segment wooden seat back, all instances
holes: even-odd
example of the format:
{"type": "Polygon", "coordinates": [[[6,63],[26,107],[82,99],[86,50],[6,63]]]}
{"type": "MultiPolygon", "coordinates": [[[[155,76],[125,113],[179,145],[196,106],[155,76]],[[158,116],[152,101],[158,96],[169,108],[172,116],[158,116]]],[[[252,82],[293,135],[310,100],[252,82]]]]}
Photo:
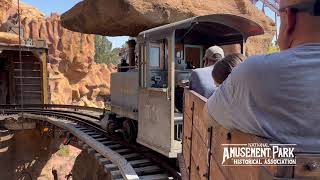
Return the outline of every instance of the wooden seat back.
{"type": "Polygon", "coordinates": [[[297,153],[296,156],[297,166],[245,166],[226,166],[222,165],[223,152],[223,148],[222,144],[237,144],[260,143],[271,143],[270,140],[253,135],[240,132],[241,131],[231,131],[223,127],[209,117],[205,109],[205,104],[207,99],[192,91],[186,89],[185,92],[184,107],[183,142],[183,148],[180,160],[185,168],[182,169],[183,179],[200,180],[216,179],[219,180],[243,180],[288,179],[320,179],[320,154],[297,153]]]}

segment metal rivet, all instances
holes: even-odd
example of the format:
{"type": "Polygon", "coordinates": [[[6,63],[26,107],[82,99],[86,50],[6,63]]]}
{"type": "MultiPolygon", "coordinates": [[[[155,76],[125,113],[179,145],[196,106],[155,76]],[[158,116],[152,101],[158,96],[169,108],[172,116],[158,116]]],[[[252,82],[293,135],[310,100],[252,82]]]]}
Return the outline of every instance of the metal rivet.
{"type": "Polygon", "coordinates": [[[319,168],[319,163],[315,161],[311,161],[313,162],[308,162],[305,166],[307,170],[312,171],[314,171],[319,168]]]}

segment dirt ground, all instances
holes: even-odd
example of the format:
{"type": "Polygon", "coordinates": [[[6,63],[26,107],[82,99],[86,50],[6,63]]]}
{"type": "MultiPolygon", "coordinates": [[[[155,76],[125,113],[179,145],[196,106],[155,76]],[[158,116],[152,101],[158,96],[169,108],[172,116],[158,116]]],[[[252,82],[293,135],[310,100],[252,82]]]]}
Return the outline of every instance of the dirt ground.
{"type": "Polygon", "coordinates": [[[53,138],[44,136],[39,130],[29,130],[12,132],[0,129],[0,180],[30,180],[28,179],[48,180],[55,179],[52,172],[56,172],[58,179],[66,179],[66,176],[72,171],[76,158],[81,152],[81,150],[70,145],[66,146],[61,145],[63,140],[62,138],[56,137],[53,138]]]}
{"type": "Polygon", "coordinates": [[[38,180],[45,180],[49,178],[47,177],[53,177],[52,169],[53,171],[54,169],[57,173],[58,180],[63,179],[67,179],[67,176],[71,174],[75,161],[78,156],[81,152],[81,150],[69,145],[67,146],[62,146],[60,150],[53,154],[45,166],[42,170],[40,177],[38,177],[38,180]]]}

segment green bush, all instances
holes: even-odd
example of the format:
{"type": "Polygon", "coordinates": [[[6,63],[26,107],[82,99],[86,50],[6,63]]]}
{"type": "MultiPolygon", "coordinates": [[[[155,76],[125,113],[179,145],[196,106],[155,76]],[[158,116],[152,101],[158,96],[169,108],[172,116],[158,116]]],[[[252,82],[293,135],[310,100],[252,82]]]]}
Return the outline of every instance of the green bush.
{"type": "Polygon", "coordinates": [[[122,48],[112,48],[112,43],[106,38],[108,37],[96,35],[95,38],[95,51],[96,49],[95,58],[95,62],[101,64],[101,63],[108,64],[106,65],[112,64],[116,65],[120,63],[120,58],[119,54],[122,50],[122,48]]]}
{"type": "Polygon", "coordinates": [[[272,43],[269,48],[268,50],[268,54],[270,54],[280,52],[280,48],[279,47],[276,43],[272,43]]]}
{"type": "Polygon", "coordinates": [[[65,157],[69,156],[70,152],[69,147],[64,145],[61,145],[59,151],[58,150],[57,155],[61,157],[65,157]]]}

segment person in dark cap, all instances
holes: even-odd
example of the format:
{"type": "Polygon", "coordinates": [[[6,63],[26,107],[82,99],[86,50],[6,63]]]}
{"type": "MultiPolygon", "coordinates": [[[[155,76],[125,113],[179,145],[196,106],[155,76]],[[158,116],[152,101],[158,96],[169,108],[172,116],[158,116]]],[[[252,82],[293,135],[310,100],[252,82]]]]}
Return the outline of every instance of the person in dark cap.
{"type": "Polygon", "coordinates": [[[212,72],[212,76],[214,80],[216,86],[220,86],[231,73],[234,68],[240,64],[246,59],[244,55],[239,53],[234,53],[227,56],[221,60],[216,63],[214,67],[212,72]]]}
{"type": "Polygon", "coordinates": [[[211,76],[213,68],[215,63],[223,58],[224,58],[224,53],[223,49],[217,46],[213,46],[209,48],[206,51],[204,58],[204,64],[205,68],[201,68],[193,70],[190,77],[189,84],[189,88],[194,91],[207,98],[209,98],[213,93],[216,88],[218,88],[212,83],[214,82],[212,76],[211,76]]]}
{"type": "Polygon", "coordinates": [[[126,59],[122,58],[121,61],[121,63],[118,67],[118,72],[127,72],[129,69],[129,65],[126,61],[126,59]]]}
{"type": "Polygon", "coordinates": [[[277,141],[281,143],[292,144],[297,144],[297,149],[301,149],[309,152],[320,150],[320,133],[319,129],[320,111],[320,31],[319,0],[280,0],[280,12],[281,24],[279,38],[278,42],[281,52],[269,55],[256,56],[249,58],[234,69],[225,81],[216,90],[213,96],[211,96],[207,103],[206,108],[210,116],[220,124],[229,129],[237,129],[246,133],[250,133],[277,141]]]}

